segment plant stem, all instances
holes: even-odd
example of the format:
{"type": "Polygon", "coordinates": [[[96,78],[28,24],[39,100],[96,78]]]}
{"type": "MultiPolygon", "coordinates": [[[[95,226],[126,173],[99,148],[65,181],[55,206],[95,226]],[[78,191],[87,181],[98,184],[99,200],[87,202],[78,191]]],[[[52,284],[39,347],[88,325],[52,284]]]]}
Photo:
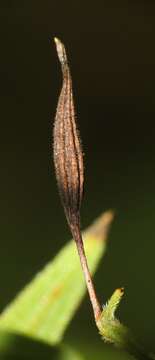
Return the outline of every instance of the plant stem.
{"type": "Polygon", "coordinates": [[[95,289],[93,281],[90,273],[86,256],[84,248],[84,246],[80,229],[80,226],[78,225],[73,227],[72,226],[71,232],[72,230],[72,234],[76,243],[77,248],[84,276],[90,299],[93,309],[95,319],[96,323],[100,316],[102,311],[101,306],[98,300],[95,289]]]}

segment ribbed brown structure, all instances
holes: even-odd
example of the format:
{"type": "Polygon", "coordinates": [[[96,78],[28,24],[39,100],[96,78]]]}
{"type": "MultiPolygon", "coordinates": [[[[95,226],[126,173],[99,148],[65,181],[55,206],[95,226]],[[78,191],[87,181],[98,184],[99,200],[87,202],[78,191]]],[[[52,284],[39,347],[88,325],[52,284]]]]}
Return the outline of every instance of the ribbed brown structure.
{"type": "Polygon", "coordinates": [[[80,208],[82,199],[84,178],[83,161],[83,156],[75,120],[75,113],[73,100],[72,83],[71,77],[64,45],[56,37],[55,41],[58,55],[62,67],[63,79],[62,89],[59,97],[54,127],[54,161],[58,186],[61,198],[64,208],[67,220],[76,244],[81,264],[93,309],[96,322],[101,313],[101,308],[97,298],[90,272],[88,266],[80,230],[80,208]]]}
{"type": "Polygon", "coordinates": [[[83,158],[81,146],[76,126],[72,87],[72,82],[64,45],[57,39],[55,39],[59,59],[62,67],[63,79],[63,84],[58,103],[55,120],[54,129],[54,160],[56,172],[56,176],[60,193],[60,194],[65,211],[67,219],[70,225],[74,222],[79,221],[79,212],[82,199],[83,191],[84,174],[83,173],[83,158]]]}

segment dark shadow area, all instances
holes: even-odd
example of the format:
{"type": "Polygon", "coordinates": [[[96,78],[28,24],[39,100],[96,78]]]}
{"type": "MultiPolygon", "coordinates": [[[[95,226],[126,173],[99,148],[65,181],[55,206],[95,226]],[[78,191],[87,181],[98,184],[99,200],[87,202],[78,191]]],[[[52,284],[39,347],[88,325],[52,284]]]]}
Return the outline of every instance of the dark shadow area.
{"type": "Polygon", "coordinates": [[[50,346],[49,346],[41,342],[35,341],[27,337],[26,337],[19,335],[14,335],[10,333],[0,332],[0,359],[3,360],[32,360],[37,359],[52,360],[56,360],[59,353],[59,352],[58,348],[50,346]]]}

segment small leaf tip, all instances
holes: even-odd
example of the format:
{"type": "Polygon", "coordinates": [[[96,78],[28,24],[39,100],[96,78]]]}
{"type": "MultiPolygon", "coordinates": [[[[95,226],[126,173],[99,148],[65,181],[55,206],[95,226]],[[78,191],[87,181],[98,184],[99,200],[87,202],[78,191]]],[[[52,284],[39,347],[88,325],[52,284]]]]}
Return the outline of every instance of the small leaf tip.
{"type": "Polygon", "coordinates": [[[92,235],[93,235],[97,238],[102,241],[105,241],[107,237],[110,227],[111,224],[114,218],[114,211],[113,213],[112,209],[101,214],[94,222],[90,227],[90,231],[92,235]]]}
{"type": "Polygon", "coordinates": [[[124,287],[122,287],[118,289],[123,296],[124,293],[124,287]]]}

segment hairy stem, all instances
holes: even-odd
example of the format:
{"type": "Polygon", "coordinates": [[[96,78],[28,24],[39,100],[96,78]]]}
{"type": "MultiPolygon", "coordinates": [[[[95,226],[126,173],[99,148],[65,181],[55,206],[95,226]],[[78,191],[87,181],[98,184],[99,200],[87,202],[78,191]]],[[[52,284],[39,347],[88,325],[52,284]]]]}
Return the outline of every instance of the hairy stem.
{"type": "Polygon", "coordinates": [[[94,285],[91,274],[90,273],[87,260],[85,253],[83,242],[81,234],[80,228],[77,224],[76,228],[75,225],[72,230],[72,234],[76,243],[77,248],[84,276],[88,291],[94,314],[95,319],[96,323],[101,314],[102,309],[97,297],[94,285]]]}

